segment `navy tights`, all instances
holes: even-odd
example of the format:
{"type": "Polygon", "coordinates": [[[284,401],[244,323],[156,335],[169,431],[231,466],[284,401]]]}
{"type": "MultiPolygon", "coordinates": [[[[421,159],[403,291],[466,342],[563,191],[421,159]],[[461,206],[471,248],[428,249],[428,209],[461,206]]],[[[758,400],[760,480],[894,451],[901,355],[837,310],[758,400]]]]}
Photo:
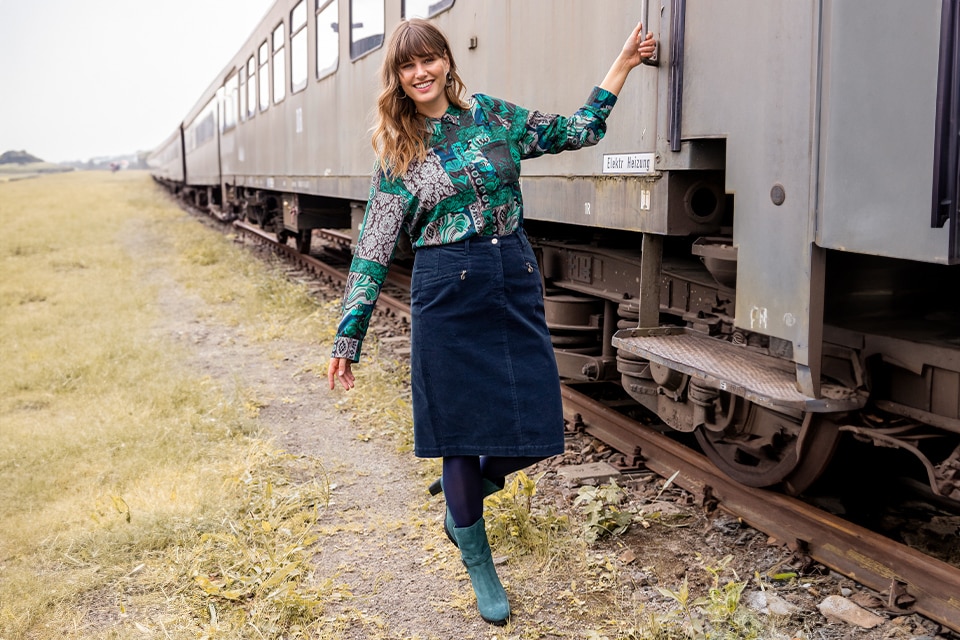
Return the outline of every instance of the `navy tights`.
{"type": "Polygon", "coordinates": [[[463,456],[443,457],[443,485],[446,502],[457,527],[467,527],[477,522],[482,517],[484,492],[483,479],[487,479],[502,487],[506,475],[541,461],[543,457],[463,456]]]}

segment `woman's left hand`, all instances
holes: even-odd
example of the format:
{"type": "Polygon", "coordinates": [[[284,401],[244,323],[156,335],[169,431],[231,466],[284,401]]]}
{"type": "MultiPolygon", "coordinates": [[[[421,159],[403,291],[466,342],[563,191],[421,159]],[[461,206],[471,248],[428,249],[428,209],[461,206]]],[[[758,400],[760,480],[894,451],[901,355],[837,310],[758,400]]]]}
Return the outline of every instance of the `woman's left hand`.
{"type": "Polygon", "coordinates": [[[331,358],[328,368],[328,379],[331,390],[335,389],[336,381],[339,380],[343,388],[348,391],[354,387],[355,383],[355,379],[351,369],[351,360],[344,358],[331,358]]]}

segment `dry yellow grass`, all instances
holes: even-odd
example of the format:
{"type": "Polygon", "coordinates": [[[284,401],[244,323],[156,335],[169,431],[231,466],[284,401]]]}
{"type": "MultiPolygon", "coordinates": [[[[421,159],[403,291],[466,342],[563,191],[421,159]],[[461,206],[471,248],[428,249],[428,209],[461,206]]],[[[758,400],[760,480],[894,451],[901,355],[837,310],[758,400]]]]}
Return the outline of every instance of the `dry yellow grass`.
{"type": "Polygon", "coordinates": [[[0,185],[0,260],[4,272],[0,288],[0,425],[0,638],[122,637],[145,631],[143,623],[118,625],[130,612],[150,612],[167,637],[241,637],[261,627],[301,628],[307,634],[323,593],[334,586],[310,573],[306,560],[312,522],[327,500],[325,482],[291,478],[324,478],[317,461],[292,458],[249,436],[254,427],[248,402],[232,401],[209,380],[197,378],[185,368],[183,354],[154,333],[156,292],[146,276],[156,265],[149,260],[181,260],[168,266],[202,295],[223,297],[225,313],[265,318],[265,332],[280,313],[307,326],[321,321],[314,305],[276,274],[245,279],[238,250],[216,233],[201,233],[208,241],[196,241],[199,224],[178,233],[185,216],[141,173],[67,173],[0,185]],[[172,249],[136,255],[136,243],[147,228],[172,249]]]}

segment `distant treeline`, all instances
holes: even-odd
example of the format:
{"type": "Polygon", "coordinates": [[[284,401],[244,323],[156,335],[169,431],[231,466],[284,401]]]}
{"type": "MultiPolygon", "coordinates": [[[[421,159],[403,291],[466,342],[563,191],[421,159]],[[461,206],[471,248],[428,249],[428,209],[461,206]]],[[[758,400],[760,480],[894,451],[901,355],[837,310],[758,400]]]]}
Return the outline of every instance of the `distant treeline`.
{"type": "Polygon", "coordinates": [[[23,150],[15,151],[14,149],[3,153],[0,157],[0,165],[5,164],[23,164],[40,163],[44,162],[42,159],[38,158],[23,150]]]}

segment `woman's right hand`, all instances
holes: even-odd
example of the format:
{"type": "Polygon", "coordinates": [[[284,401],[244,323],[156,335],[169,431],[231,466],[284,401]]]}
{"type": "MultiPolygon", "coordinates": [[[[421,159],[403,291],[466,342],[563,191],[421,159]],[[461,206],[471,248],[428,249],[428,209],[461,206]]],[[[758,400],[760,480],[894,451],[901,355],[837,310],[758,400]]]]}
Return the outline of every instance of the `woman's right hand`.
{"type": "Polygon", "coordinates": [[[630,33],[620,53],[599,86],[615,95],[619,95],[628,75],[632,69],[641,64],[644,60],[652,57],[656,53],[657,42],[651,31],[643,38],[643,28],[642,23],[638,23],[630,33]]]}
{"type": "Polygon", "coordinates": [[[352,361],[347,358],[331,358],[328,370],[328,379],[331,391],[336,388],[336,381],[338,378],[345,391],[354,388],[355,380],[351,370],[352,361]]]}

